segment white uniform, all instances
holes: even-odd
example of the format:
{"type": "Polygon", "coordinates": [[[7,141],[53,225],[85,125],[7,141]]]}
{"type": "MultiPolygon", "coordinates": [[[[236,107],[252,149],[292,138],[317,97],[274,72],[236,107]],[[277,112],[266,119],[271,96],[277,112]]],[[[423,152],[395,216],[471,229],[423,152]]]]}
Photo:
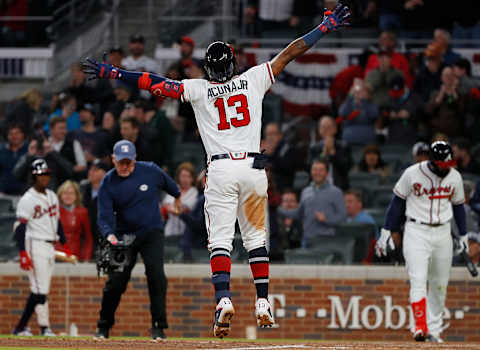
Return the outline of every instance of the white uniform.
{"type": "Polygon", "coordinates": [[[223,84],[200,79],[183,80],[184,89],[181,100],[191,103],[202,140],[207,153],[208,173],[205,195],[205,212],[208,235],[209,249],[218,248],[232,249],[232,241],[235,230],[235,222],[238,218],[244,246],[247,251],[264,246],[266,242],[265,219],[268,183],[265,171],[252,168],[253,158],[247,156],[247,152],[259,152],[261,132],[262,103],[264,94],[274,82],[274,78],[270,63],[268,62],[257,66],[223,84]],[[229,158],[211,161],[211,156],[220,154],[230,154],[229,158]]]}
{"type": "Polygon", "coordinates": [[[410,291],[410,302],[415,303],[426,297],[427,301],[427,324],[429,333],[438,336],[442,329],[442,317],[452,259],[452,243],[450,223],[453,216],[452,205],[464,204],[464,194],[462,177],[456,169],[451,168],[447,176],[442,178],[434,174],[427,166],[428,160],[411,166],[404,172],[394,188],[394,193],[401,198],[406,200],[406,220],[403,242],[403,251],[411,284],[410,291]],[[428,297],[426,289],[427,280],[429,284],[428,297]]]}
{"type": "MultiPolygon", "coordinates": [[[[54,242],[59,239],[57,234],[59,215],[59,205],[57,195],[52,191],[46,188],[46,194],[39,193],[32,187],[23,195],[18,204],[16,215],[19,221],[26,223],[25,248],[32,261],[33,268],[28,271],[31,293],[48,295],[55,260],[54,242]]],[[[39,325],[44,326],[49,326],[48,315],[48,301],[44,304],[38,304],[35,309],[39,325]]]]}

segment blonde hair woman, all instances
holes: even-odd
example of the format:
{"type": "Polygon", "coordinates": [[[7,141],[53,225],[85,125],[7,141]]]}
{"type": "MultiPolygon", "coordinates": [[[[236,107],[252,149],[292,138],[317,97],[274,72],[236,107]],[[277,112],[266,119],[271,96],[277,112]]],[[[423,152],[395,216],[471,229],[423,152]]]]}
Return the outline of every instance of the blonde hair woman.
{"type": "MultiPolygon", "coordinates": [[[[90,222],[87,209],[83,205],[78,183],[68,180],[59,187],[57,193],[60,205],[60,219],[72,253],[78,257],[80,261],[88,261],[92,254],[92,242],[93,244],[90,222]]],[[[61,247],[56,247],[57,250],[61,250],[61,247]]]]}

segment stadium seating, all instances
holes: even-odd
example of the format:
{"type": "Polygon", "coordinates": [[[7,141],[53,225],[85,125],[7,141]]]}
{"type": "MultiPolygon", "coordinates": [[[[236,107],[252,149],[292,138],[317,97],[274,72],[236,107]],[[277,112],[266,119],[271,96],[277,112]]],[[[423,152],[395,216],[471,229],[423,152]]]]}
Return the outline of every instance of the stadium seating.
{"type": "Polygon", "coordinates": [[[372,216],[375,221],[377,228],[378,229],[383,226],[384,222],[385,215],[386,211],[382,208],[365,208],[364,210],[370,215],[372,216]]]}
{"type": "Polygon", "coordinates": [[[175,147],[174,160],[173,158],[174,168],[175,168],[181,163],[187,161],[193,163],[197,170],[199,171],[205,168],[205,153],[201,144],[194,142],[190,142],[188,143],[181,143],[176,145],[175,147]]]}
{"type": "Polygon", "coordinates": [[[369,206],[376,208],[387,208],[387,207],[390,202],[393,195],[393,191],[392,186],[386,185],[388,186],[376,186],[372,188],[370,192],[371,194],[370,199],[369,206]]]}
{"type": "Polygon", "coordinates": [[[333,253],[323,254],[319,254],[316,250],[310,249],[299,248],[295,249],[285,250],[284,255],[285,253],[285,262],[288,264],[306,264],[310,265],[310,264],[314,265],[321,264],[333,264],[335,259],[335,254],[333,253]]]}
{"type": "Polygon", "coordinates": [[[367,257],[370,243],[373,238],[375,238],[375,226],[371,224],[355,223],[345,223],[336,226],[336,236],[343,241],[346,248],[350,242],[349,240],[353,238],[354,240],[353,263],[359,263],[367,257]]]}
{"type": "Polygon", "coordinates": [[[313,250],[320,256],[326,256],[332,253],[335,257],[334,262],[341,264],[351,264],[354,259],[354,251],[356,242],[356,238],[351,236],[347,236],[342,234],[342,235],[329,236],[325,236],[317,237],[310,242],[309,250],[313,250]]]}
{"type": "Polygon", "coordinates": [[[2,215],[0,218],[0,261],[6,261],[11,260],[18,256],[18,251],[16,247],[15,243],[13,239],[14,234],[13,231],[13,225],[16,219],[15,215],[2,215]]]}
{"type": "Polygon", "coordinates": [[[310,180],[310,175],[305,171],[296,171],[295,174],[293,184],[293,189],[300,192],[302,190],[309,184],[310,180]]]}

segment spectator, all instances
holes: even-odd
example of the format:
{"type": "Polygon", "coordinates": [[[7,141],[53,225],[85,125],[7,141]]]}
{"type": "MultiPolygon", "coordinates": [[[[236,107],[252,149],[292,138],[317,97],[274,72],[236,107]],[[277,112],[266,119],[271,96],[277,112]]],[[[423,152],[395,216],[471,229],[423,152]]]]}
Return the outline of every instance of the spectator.
{"type": "MultiPolygon", "coordinates": [[[[179,165],[176,171],[175,179],[181,193],[182,212],[191,211],[197,202],[198,194],[198,189],[194,186],[195,176],[194,165],[188,162],[184,162],[179,165]]],[[[162,213],[164,217],[168,217],[165,227],[165,237],[172,236],[179,236],[183,234],[185,230],[185,223],[176,215],[178,214],[175,210],[174,203],[174,199],[171,195],[166,195],[162,202],[161,207],[162,213]]]]}
{"type": "Polygon", "coordinates": [[[0,193],[8,195],[21,195],[25,189],[26,183],[17,179],[13,174],[13,170],[16,164],[23,155],[27,153],[28,147],[22,127],[24,126],[20,124],[12,124],[8,126],[7,133],[7,141],[0,149],[0,193]]]}
{"type": "Polygon", "coordinates": [[[188,36],[183,36],[178,40],[179,46],[179,52],[181,57],[179,61],[177,61],[174,65],[175,70],[177,70],[180,76],[179,80],[187,79],[188,77],[187,72],[186,72],[193,63],[193,55],[195,44],[194,40],[188,36]]]}
{"type": "MultiPolygon", "coordinates": [[[[185,119],[181,116],[179,114],[180,101],[176,99],[161,97],[157,97],[157,106],[160,105],[159,111],[164,112],[175,132],[183,132],[185,125],[185,119]]],[[[180,81],[180,74],[176,66],[172,65],[167,69],[166,77],[172,80],[180,81]]]]}
{"type": "Polygon", "coordinates": [[[313,1],[294,0],[293,4],[291,17],[289,19],[289,26],[296,28],[298,35],[302,35],[310,30],[314,26],[313,21],[315,17],[321,14],[317,2],[313,1]]]}
{"type": "Polygon", "coordinates": [[[294,33],[289,30],[289,21],[292,15],[294,0],[258,0],[258,17],[260,21],[260,33],[262,37],[272,36],[272,31],[278,35],[283,35],[287,37],[291,37],[294,33]]]}
{"type": "MultiPolygon", "coordinates": [[[[397,44],[396,35],[392,32],[387,31],[383,31],[379,37],[379,52],[385,51],[390,53],[391,59],[391,65],[396,69],[403,72],[406,84],[410,89],[413,85],[413,78],[411,75],[408,61],[406,57],[402,54],[395,51],[395,48],[397,44]]],[[[366,76],[372,70],[376,68],[380,65],[379,54],[372,54],[369,58],[365,70],[366,76]]]]}
{"type": "MultiPolygon", "coordinates": [[[[478,13],[475,11],[462,11],[455,14],[455,22],[454,22],[452,35],[454,39],[467,40],[472,40],[471,44],[463,44],[467,47],[471,46],[475,47],[474,41],[479,39],[480,27],[480,23],[478,19],[478,13]]],[[[473,9],[478,4],[477,0],[461,0],[455,3],[458,8],[473,9]]]]}
{"type": "Polygon", "coordinates": [[[241,74],[245,72],[252,67],[256,65],[256,57],[254,54],[250,53],[246,53],[244,49],[245,47],[242,45],[238,45],[234,46],[234,52],[236,64],[236,74],[241,74]]]}
{"type": "Polygon", "coordinates": [[[403,79],[403,74],[400,70],[396,69],[392,66],[391,51],[380,51],[378,57],[379,65],[374,69],[370,70],[366,76],[365,80],[369,85],[371,89],[372,101],[379,106],[383,106],[387,104],[389,99],[389,89],[392,81],[399,77],[403,79]]]}
{"type": "Polygon", "coordinates": [[[340,107],[339,112],[339,117],[336,121],[342,124],[343,130],[342,138],[348,145],[362,145],[375,142],[376,137],[374,125],[378,117],[378,107],[370,101],[368,88],[364,81],[357,79],[354,83],[351,90],[351,94],[340,107]]]}
{"type": "Polygon", "coordinates": [[[80,187],[80,191],[82,195],[82,200],[83,206],[87,209],[90,222],[90,226],[92,230],[93,246],[95,252],[100,236],[97,224],[97,198],[99,185],[107,172],[110,168],[109,164],[97,159],[92,164],[88,172],[88,178],[81,182],[80,187]]]}
{"type": "Polygon", "coordinates": [[[197,183],[198,196],[196,202],[191,211],[187,209],[189,207],[184,207],[182,212],[180,213],[179,217],[186,225],[181,244],[184,252],[183,261],[193,261],[192,252],[192,248],[203,248],[208,244],[207,240],[208,234],[205,222],[205,214],[204,209],[205,199],[204,192],[206,181],[206,172],[204,169],[198,176],[196,181],[197,183]]]}
{"type": "Polygon", "coordinates": [[[350,148],[345,141],[336,139],[337,127],[335,120],[330,116],[323,116],[318,123],[318,132],[320,136],[320,141],[311,146],[309,154],[310,163],[315,159],[325,159],[329,164],[329,183],[333,184],[345,191],[349,186],[348,177],[348,173],[352,165],[352,157],[350,148]]]}
{"type": "Polygon", "coordinates": [[[72,79],[69,86],[66,90],[67,93],[75,96],[76,100],[79,105],[82,105],[86,103],[91,103],[95,102],[95,89],[92,87],[87,85],[87,79],[86,75],[83,71],[81,63],[72,63],[71,69],[72,79]]]}
{"type": "Polygon", "coordinates": [[[61,156],[68,160],[73,166],[74,178],[80,179],[86,175],[87,163],[83,149],[79,141],[75,139],[70,135],[67,138],[67,122],[64,117],[58,116],[50,119],[50,135],[49,140],[53,150],[59,152],[61,156]]]}
{"type": "Polygon", "coordinates": [[[404,80],[402,76],[398,75],[393,78],[389,84],[388,97],[384,106],[380,106],[382,113],[382,124],[388,127],[388,144],[413,144],[417,138],[417,126],[421,118],[421,112],[423,108],[423,102],[418,95],[412,94],[409,88],[405,86],[404,80]]]}
{"type": "MultiPolygon", "coordinates": [[[[123,115],[120,121],[120,130],[121,138],[127,140],[131,142],[135,145],[137,155],[135,160],[142,161],[152,161],[151,150],[151,145],[147,144],[146,140],[142,136],[140,133],[140,125],[138,121],[135,116],[127,115],[123,115]]],[[[133,107],[132,112],[133,114],[133,107]]]]}
{"type": "Polygon", "coordinates": [[[355,167],[354,171],[368,173],[374,175],[387,176],[391,174],[391,170],[389,166],[382,160],[381,155],[379,148],[375,145],[367,145],[364,150],[363,156],[359,164],[355,167]]]}
{"type": "Polygon", "coordinates": [[[441,74],[443,67],[441,52],[440,46],[436,43],[430,43],[427,47],[424,53],[425,61],[417,75],[413,89],[414,93],[418,94],[423,101],[428,101],[432,92],[440,88],[441,84],[441,74]]]}
{"type": "Polygon", "coordinates": [[[271,122],[266,125],[264,131],[264,140],[265,154],[269,156],[272,171],[275,182],[279,189],[292,186],[296,167],[297,169],[296,163],[295,148],[288,143],[280,129],[279,123],[271,122]]]}
{"type": "Polygon", "coordinates": [[[106,163],[111,165],[112,163],[109,150],[113,149],[113,145],[119,140],[121,139],[120,130],[119,126],[112,112],[106,111],[103,116],[101,130],[104,134],[103,143],[99,145],[99,149],[106,150],[106,155],[102,158],[106,163]]]}
{"type": "Polygon", "coordinates": [[[129,49],[130,55],[125,58],[123,58],[121,63],[124,68],[128,70],[135,71],[141,71],[154,73],[158,71],[158,67],[157,62],[153,59],[149,57],[144,54],[145,48],[145,39],[143,35],[139,34],[135,34],[130,37],[129,45],[129,49]]]}
{"type": "Polygon", "coordinates": [[[357,64],[353,64],[339,72],[334,78],[330,86],[329,90],[329,94],[335,111],[337,111],[340,106],[346,99],[356,78],[360,79],[364,79],[365,75],[365,68],[368,58],[372,53],[369,49],[365,49],[359,57],[357,64]]]}
{"type": "Polygon", "coordinates": [[[76,140],[78,140],[84,151],[85,157],[88,163],[92,163],[94,159],[103,157],[109,154],[109,148],[102,149],[105,143],[104,138],[106,137],[105,132],[102,131],[95,126],[95,114],[93,106],[90,104],[85,104],[80,109],[79,116],[82,127],[66,135],[71,137],[76,140]]]}
{"type": "Polygon", "coordinates": [[[122,112],[129,106],[133,104],[135,97],[133,93],[132,87],[128,84],[127,84],[120,80],[115,80],[114,89],[115,101],[107,107],[107,111],[111,112],[114,116],[116,120],[120,117],[122,112]]]}
{"type": "MultiPolygon", "coordinates": [[[[60,220],[71,251],[80,261],[84,262],[89,261],[92,255],[92,233],[87,209],[82,206],[82,199],[78,184],[67,179],[59,188],[57,192],[60,206],[60,220]]],[[[55,249],[62,251],[62,246],[57,242],[55,249]]]]}
{"type": "Polygon", "coordinates": [[[431,129],[434,132],[440,132],[445,134],[449,137],[458,137],[464,132],[464,125],[465,97],[460,95],[458,89],[458,80],[454,74],[452,68],[447,66],[443,69],[441,78],[442,82],[440,89],[434,92],[431,97],[425,108],[425,110],[428,116],[431,129]]]}
{"type": "Polygon", "coordinates": [[[450,44],[451,38],[451,34],[445,29],[438,28],[434,30],[434,37],[433,41],[439,44],[442,50],[443,57],[443,61],[445,64],[450,66],[455,64],[461,57],[458,53],[454,52],[450,44]]]}
{"type": "MultiPolygon", "coordinates": [[[[298,219],[294,219],[287,217],[282,216],[278,216],[278,228],[281,245],[281,248],[286,249],[291,249],[300,248],[301,244],[302,235],[302,224],[298,219]]],[[[298,197],[297,193],[291,189],[286,189],[283,193],[281,199],[281,208],[284,210],[295,210],[299,207],[298,197]]]]}
{"type": "Polygon", "coordinates": [[[479,82],[471,77],[471,64],[469,60],[464,58],[459,58],[453,66],[453,72],[459,81],[458,92],[462,95],[466,95],[470,94],[473,88],[477,88],[480,86],[479,82]]]}
{"type": "Polygon", "coordinates": [[[16,164],[13,171],[14,176],[19,180],[26,183],[28,182],[31,175],[31,164],[34,159],[39,158],[44,158],[51,172],[51,178],[47,188],[56,191],[57,187],[66,180],[71,178],[73,175],[73,165],[58,152],[54,150],[49,140],[41,138],[35,138],[29,143],[28,152],[21,157],[16,164]]]}
{"type": "Polygon", "coordinates": [[[328,176],[328,163],[323,160],[314,160],[311,169],[312,183],[302,191],[299,208],[295,209],[285,210],[279,207],[279,213],[287,217],[298,220],[302,222],[303,235],[301,246],[306,248],[312,245],[312,243],[321,237],[335,235],[335,225],[345,221],[346,219],[346,209],[342,191],[338,187],[328,184],[327,180],[328,176]]]}
{"type": "Polygon", "coordinates": [[[13,107],[10,111],[6,112],[6,120],[7,124],[15,123],[20,125],[25,132],[25,136],[27,137],[31,136],[34,126],[34,122],[36,121],[43,99],[41,92],[35,88],[30,88],[23,93],[18,99],[12,103],[13,107]]]}
{"type": "Polygon", "coordinates": [[[347,190],[344,195],[345,202],[347,214],[346,222],[363,223],[367,223],[372,224],[376,227],[376,223],[372,216],[366,212],[363,208],[363,195],[361,191],[354,189],[347,190]]]}
{"type": "Polygon", "coordinates": [[[76,111],[77,107],[77,101],[75,96],[65,93],[61,93],[59,96],[60,104],[60,108],[56,109],[50,116],[48,121],[45,123],[44,130],[47,133],[49,133],[50,119],[57,117],[62,117],[66,119],[67,131],[71,131],[82,128],[79,117],[79,113],[76,111]]]}
{"type": "Polygon", "coordinates": [[[412,155],[415,163],[418,163],[424,161],[429,160],[429,145],[424,142],[416,142],[412,148],[412,155]]]}
{"type": "Polygon", "coordinates": [[[399,31],[402,27],[402,18],[401,18],[403,7],[404,0],[378,0],[379,14],[379,21],[378,26],[381,31],[399,31]]]}
{"type": "Polygon", "coordinates": [[[152,160],[159,166],[163,168],[167,168],[171,167],[171,163],[173,156],[173,151],[175,142],[173,129],[169,121],[166,117],[164,111],[156,111],[152,104],[145,101],[140,100],[135,102],[134,114],[140,125],[141,130],[140,131],[151,150],[152,160]]]}
{"type": "Polygon", "coordinates": [[[468,173],[480,175],[480,165],[472,158],[471,151],[471,144],[469,140],[464,138],[458,138],[452,145],[454,157],[457,163],[457,170],[461,173],[468,173]]]}

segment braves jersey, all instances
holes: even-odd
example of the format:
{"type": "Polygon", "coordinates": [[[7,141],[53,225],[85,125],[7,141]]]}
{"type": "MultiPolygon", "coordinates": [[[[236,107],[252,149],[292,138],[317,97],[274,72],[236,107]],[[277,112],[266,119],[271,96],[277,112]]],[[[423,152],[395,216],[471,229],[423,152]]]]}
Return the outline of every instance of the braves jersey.
{"type": "Polygon", "coordinates": [[[448,174],[443,178],[436,175],[427,167],[428,161],[424,161],[413,165],[406,169],[394,187],[394,193],[401,198],[406,200],[406,216],[425,223],[432,224],[444,224],[450,221],[453,215],[452,205],[463,204],[465,200],[462,177],[456,169],[451,168],[448,174]]]}
{"type": "Polygon", "coordinates": [[[52,191],[46,188],[46,194],[37,192],[32,186],[22,197],[18,204],[16,213],[17,219],[21,222],[26,223],[26,238],[30,238],[42,240],[51,240],[55,241],[59,239],[57,233],[58,229],[59,211],[59,205],[57,195],[52,191]]]}
{"type": "Polygon", "coordinates": [[[182,81],[184,88],[181,100],[191,103],[202,140],[208,155],[221,154],[229,152],[259,152],[261,133],[262,101],[266,92],[274,82],[274,78],[270,62],[266,62],[251,69],[225,83],[217,83],[208,81],[204,79],[188,79],[182,81]]]}

